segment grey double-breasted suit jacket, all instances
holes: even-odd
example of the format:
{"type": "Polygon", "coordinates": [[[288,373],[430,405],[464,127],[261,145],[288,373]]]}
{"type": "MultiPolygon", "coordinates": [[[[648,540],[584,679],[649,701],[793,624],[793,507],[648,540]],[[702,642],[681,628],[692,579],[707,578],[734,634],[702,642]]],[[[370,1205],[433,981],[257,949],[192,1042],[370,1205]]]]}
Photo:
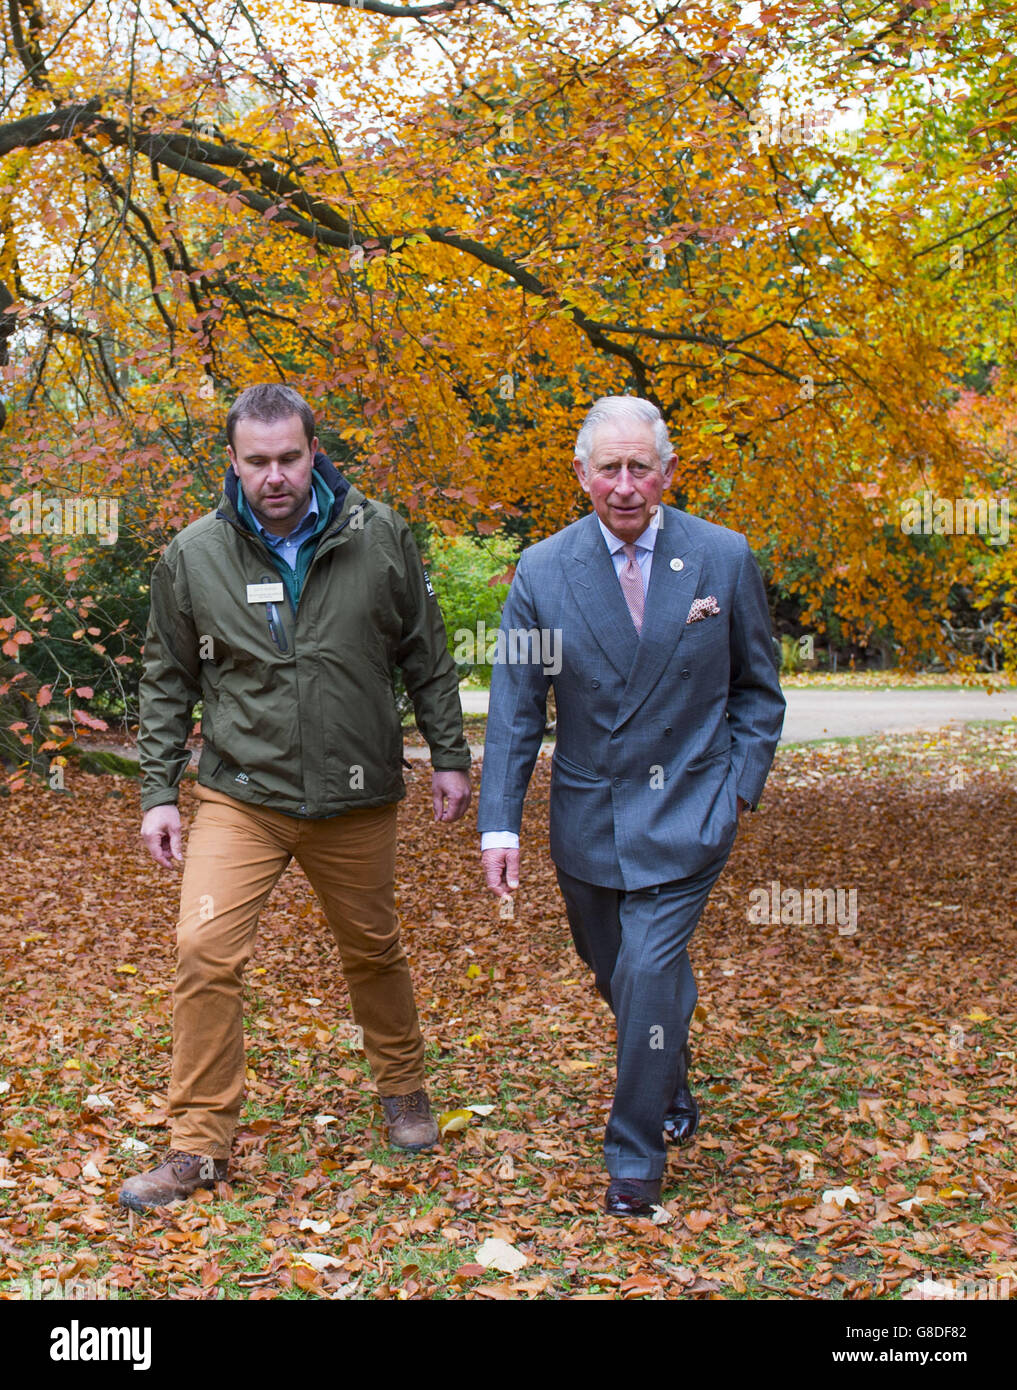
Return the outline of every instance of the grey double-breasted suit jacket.
{"type": "Polygon", "coordinates": [[[661,507],[641,630],[637,635],[596,516],[592,514],[522,552],[502,615],[506,654],[493,668],[478,817],[478,829],[519,831],[523,802],[543,734],[547,685],[553,682],[557,711],[557,742],[553,758],[550,809],[551,857],[566,873],[591,883],[633,891],[692,875],[728,850],[737,832],[737,797],[757,806],[781,732],[785,705],[776,670],[764,585],[744,535],[666,505],[661,507]],[[696,598],[717,610],[691,623],[687,621],[696,598]],[[513,633],[543,631],[544,643],[512,640],[513,633]],[[557,652],[550,667],[532,657],[557,652]]]}

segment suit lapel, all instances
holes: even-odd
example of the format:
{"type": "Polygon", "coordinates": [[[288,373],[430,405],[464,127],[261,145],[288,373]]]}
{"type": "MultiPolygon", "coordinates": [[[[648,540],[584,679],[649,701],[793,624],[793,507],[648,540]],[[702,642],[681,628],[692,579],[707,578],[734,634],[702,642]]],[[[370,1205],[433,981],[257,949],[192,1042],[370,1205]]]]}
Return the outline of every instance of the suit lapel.
{"type": "Polygon", "coordinates": [[[604,540],[595,514],[591,514],[577,530],[576,541],[565,562],[565,574],[574,598],[594,640],[622,679],[626,679],[633,665],[640,643],[616,574],[613,561],[604,540]]]}
{"type": "MultiPolygon", "coordinates": [[[[616,730],[630,719],[656,685],[683,636],[690,607],[696,594],[703,562],[703,547],[691,542],[681,521],[681,512],[662,505],[663,523],[655,541],[642,627],[615,723],[616,730]],[[683,561],[681,569],[672,569],[671,562],[676,559],[683,561]]],[[[620,596],[621,590],[612,568],[612,578],[620,596]]],[[[627,617],[627,609],[622,596],[621,603],[627,617]]],[[[634,636],[634,629],[629,618],[629,626],[634,636]]]]}

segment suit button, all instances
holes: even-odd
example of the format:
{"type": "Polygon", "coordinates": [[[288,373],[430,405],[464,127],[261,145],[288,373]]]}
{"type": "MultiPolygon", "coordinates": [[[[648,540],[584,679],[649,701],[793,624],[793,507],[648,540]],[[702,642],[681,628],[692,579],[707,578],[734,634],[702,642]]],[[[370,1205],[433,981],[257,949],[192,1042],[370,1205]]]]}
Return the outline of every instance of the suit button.
{"type": "Polygon", "coordinates": [[[680,674],[682,679],[688,679],[690,676],[690,671],[687,669],[683,669],[680,674]]]}
{"type": "Polygon", "coordinates": [[[669,726],[667,726],[664,731],[665,735],[672,735],[672,728],[669,726]]]}
{"type": "Polygon", "coordinates": [[[622,784],[622,778],[615,778],[613,781],[613,785],[616,787],[620,787],[622,784]]]}
{"type": "Polygon", "coordinates": [[[592,689],[599,689],[601,684],[599,680],[594,679],[591,683],[592,689]]]}
{"type": "Polygon", "coordinates": [[[610,736],[611,741],[615,741],[619,739],[620,735],[618,732],[612,732],[610,736]]]}

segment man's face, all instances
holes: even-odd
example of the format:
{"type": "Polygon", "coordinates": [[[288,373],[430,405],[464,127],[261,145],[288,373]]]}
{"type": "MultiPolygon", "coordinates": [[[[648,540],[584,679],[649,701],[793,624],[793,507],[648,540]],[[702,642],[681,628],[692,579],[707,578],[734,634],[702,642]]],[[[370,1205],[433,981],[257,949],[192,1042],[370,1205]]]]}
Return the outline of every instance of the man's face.
{"type": "Polygon", "coordinates": [[[318,445],[317,437],[308,443],[299,415],[295,415],[270,423],[248,418],[241,419],[234,429],[234,445],[226,448],[233,468],[239,479],[248,502],[261,525],[274,535],[285,536],[294,528],[305,511],[309,502],[313,461],[318,445]]]}
{"type": "Polygon", "coordinates": [[[621,540],[632,543],[646,530],[672,477],[676,460],[675,454],[663,462],[658,459],[652,426],[636,421],[619,421],[598,428],[594,434],[589,463],[585,472],[581,460],[574,458],[574,467],[581,485],[590,498],[596,514],[610,531],[621,540]]]}

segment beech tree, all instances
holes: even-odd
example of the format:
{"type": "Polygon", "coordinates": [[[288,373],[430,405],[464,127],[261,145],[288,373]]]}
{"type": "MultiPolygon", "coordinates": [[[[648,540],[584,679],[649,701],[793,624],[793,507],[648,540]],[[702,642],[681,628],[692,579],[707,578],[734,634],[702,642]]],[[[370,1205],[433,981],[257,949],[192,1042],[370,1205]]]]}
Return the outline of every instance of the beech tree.
{"type": "Polygon", "coordinates": [[[1014,16],[1004,0],[845,5],[817,0],[761,5],[442,0],[438,3],[141,0],[127,5],[10,0],[5,9],[0,134],[0,352],[6,426],[0,434],[3,652],[43,681],[30,703],[59,711],[68,730],[125,699],[138,656],[148,567],[168,538],[217,499],[224,465],[221,429],[230,398],[252,380],[287,379],[316,403],[328,452],[369,490],[447,532],[547,534],[581,513],[570,461],[577,426],[596,395],[635,392],[661,406],[678,456],[675,501],[748,534],[775,589],[794,598],[803,625],[820,636],[832,613],[850,641],[883,643],[907,663],[938,657],[970,671],[975,654],[957,649],[951,602],[994,611],[992,641],[1007,662],[1015,660],[1012,546],[984,532],[907,532],[901,520],[916,497],[1007,499],[1014,466],[1003,423],[1012,418],[1014,16]],[[117,534],[103,558],[98,534],[65,526],[67,498],[117,500],[117,534]],[[98,594],[93,576],[99,558],[122,577],[98,594]]]}

